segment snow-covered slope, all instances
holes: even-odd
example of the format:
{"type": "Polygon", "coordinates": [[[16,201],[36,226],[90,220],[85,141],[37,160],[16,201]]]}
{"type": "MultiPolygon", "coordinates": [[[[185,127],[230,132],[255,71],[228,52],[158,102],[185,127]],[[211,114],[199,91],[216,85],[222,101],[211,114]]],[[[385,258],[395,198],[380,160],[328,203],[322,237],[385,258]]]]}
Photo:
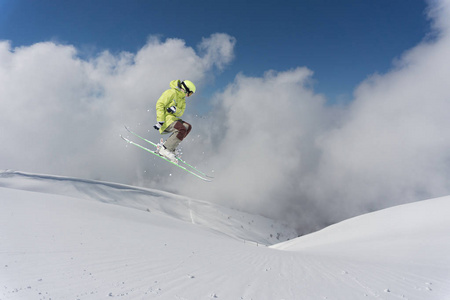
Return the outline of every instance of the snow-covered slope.
{"type": "Polygon", "coordinates": [[[2,172],[0,178],[0,299],[279,299],[450,299],[450,217],[450,196],[397,207],[354,218],[309,235],[269,247],[247,241],[270,240],[271,225],[279,227],[279,233],[284,228],[264,218],[244,214],[207,203],[158,191],[113,184],[57,177],[10,172],[2,172]]]}
{"type": "Polygon", "coordinates": [[[156,214],[161,214],[199,225],[203,225],[235,238],[251,242],[268,245],[288,240],[297,236],[294,230],[273,220],[260,216],[252,215],[218,205],[181,196],[157,190],[140,188],[127,185],[65,177],[9,171],[2,171],[0,175],[0,186],[18,189],[66,196],[118,205],[142,210],[156,214]]]}

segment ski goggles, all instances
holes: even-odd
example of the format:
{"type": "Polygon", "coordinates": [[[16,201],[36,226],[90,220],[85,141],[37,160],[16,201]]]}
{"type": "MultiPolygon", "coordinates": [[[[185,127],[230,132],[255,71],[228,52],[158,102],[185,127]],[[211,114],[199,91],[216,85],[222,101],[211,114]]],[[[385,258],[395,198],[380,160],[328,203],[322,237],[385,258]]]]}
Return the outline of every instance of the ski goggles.
{"type": "Polygon", "coordinates": [[[186,85],[184,82],[181,82],[181,86],[183,87],[187,94],[187,96],[191,96],[193,93],[186,85]]]}

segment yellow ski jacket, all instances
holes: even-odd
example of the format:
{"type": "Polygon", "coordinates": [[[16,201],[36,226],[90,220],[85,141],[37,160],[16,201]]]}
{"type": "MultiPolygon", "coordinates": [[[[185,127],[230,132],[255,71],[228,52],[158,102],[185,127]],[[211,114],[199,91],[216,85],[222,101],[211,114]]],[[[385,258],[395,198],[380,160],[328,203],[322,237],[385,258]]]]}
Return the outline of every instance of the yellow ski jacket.
{"type": "Polygon", "coordinates": [[[156,110],[157,122],[165,122],[158,131],[162,134],[167,127],[172,123],[180,119],[180,118],[184,113],[186,106],[185,94],[179,87],[181,80],[174,80],[170,82],[170,89],[166,90],[159,98],[156,103],[156,110]],[[167,108],[172,106],[176,106],[176,112],[172,114],[172,113],[167,112],[167,108]]]}

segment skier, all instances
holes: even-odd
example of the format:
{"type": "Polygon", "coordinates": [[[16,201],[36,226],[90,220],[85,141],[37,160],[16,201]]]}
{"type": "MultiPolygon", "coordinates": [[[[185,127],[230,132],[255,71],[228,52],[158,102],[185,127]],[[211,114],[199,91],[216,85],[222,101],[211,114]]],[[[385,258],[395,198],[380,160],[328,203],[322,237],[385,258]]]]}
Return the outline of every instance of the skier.
{"type": "Polygon", "coordinates": [[[154,126],[155,129],[159,130],[160,134],[172,133],[168,139],[163,144],[158,147],[157,151],[160,155],[165,157],[173,162],[177,163],[175,152],[176,149],[183,139],[188,135],[192,128],[190,124],[180,119],[180,118],[184,113],[186,106],[186,101],[185,97],[190,97],[196,90],[195,84],[188,80],[174,80],[170,82],[170,89],[167,90],[161,95],[156,104],[156,116],[157,122],[154,126]]]}

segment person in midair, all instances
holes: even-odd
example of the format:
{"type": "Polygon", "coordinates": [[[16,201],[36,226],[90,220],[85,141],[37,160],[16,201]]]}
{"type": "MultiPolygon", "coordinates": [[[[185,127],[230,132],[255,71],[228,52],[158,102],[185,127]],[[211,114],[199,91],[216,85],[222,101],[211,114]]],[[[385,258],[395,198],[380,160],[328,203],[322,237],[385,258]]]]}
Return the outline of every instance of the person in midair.
{"type": "Polygon", "coordinates": [[[161,134],[172,133],[163,144],[158,147],[157,151],[161,156],[165,157],[173,162],[177,162],[175,151],[183,139],[188,135],[192,128],[191,124],[184,121],[181,118],[185,111],[186,105],[186,97],[189,97],[196,92],[196,86],[189,80],[174,80],[170,82],[170,89],[164,91],[156,103],[156,116],[157,122],[154,126],[161,134]]]}

